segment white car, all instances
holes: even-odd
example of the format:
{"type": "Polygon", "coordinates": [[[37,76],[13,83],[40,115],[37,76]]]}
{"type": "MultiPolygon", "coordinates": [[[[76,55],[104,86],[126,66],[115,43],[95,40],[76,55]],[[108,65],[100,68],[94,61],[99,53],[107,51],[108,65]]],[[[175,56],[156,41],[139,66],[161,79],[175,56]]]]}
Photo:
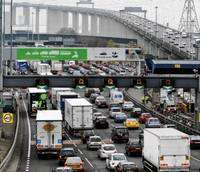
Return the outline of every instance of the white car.
{"type": "Polygon", "coordinates": [[[114,170],[119,163],[122,162],[126,162],[127,160],[126,155],[125,157],[124,153],[115,153],[110,155],[109,155],[107,159],[106,160],[106,168],[108,168],[110,170],[114,170]]]}
{"type": "Polygon", "coordinates": [[[120,107],[111,107],[109,113],[110,118],[115,118],[116,115],[121,113],[122,111],[120,107]]]}
{"type": "Polygon", "coordinates": [[[99,158],[101,159],[108,158],[108,156],[114,153],[118,153],[117,152],[116,148],[114,144],[103,144],[102,146],[101,144],[101,147],[97,152],[98,159],[99,158]]]}
{"type": "Polygon", "coordinates": [[[128,110],[126,111],[130,110],[133,110],[134,104],[130,101],[125,101],[122,106],[123,111],[124,110],[128,110]]]}
{"type": "Polygon", "coordinates": [[[99,149],[100,148],[102,144],[102,140],[100,136],[90,136],[88,141],[87,144],[87,149],[99,149]]]}

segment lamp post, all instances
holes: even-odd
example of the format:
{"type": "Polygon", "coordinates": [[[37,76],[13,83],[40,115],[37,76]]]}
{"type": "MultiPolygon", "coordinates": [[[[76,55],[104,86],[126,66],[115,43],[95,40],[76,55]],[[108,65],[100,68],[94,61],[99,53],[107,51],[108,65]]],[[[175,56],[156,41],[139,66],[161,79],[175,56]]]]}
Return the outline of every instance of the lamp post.
{"type": "Polygon", "coordinates": [[[10,74],[11,76],[13,71],[12,66],[13,68],[12,59],[13,61],[12,56],[13,42],[13,0],[11,0],[10,5],[10,62],[9,66],[10,70],[10,74]]]}
{"type": "Polygon", "coordinates": [[[157,36],[158,27],[157,20],[157,16],[158,18],[157,14],[158,10],[158,6],[156,6],[155,9],[155,20],[156,24],[155,33],[156,38],[157,36]]]}
{"type": "Polygon", "coordinates": [[[33,18],[34,12],[32,12],[32,42],[34,39],[34,34],[33,36],[34,32],[34,25],[33,27],[34,21],[33,20],[34,16],[33,18]]]}

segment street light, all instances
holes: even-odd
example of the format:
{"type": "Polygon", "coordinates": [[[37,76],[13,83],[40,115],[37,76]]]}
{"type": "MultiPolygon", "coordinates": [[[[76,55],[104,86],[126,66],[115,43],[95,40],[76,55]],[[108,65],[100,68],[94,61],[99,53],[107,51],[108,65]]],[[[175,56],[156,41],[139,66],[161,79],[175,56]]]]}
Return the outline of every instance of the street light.
{"type": "Polygon", "coordinates": [[[10,5],[10,36],[11,34],[10,39],[10,62],[9,66],[10,70],[10,74],[11,76],[13,71],[12,70],[13,65],[12,62],[13,59],[12,58],[13,41],[13,25],[12,27],[13,23],[13,0],[11,0],[10,5]]]}
{"type": "Polygon", "coordinates": [[[32,42],[34,38],[33,32],[34,33],[33,20],[34,11],[33,13],[32,11],[32,42]]]}
{"type": "Polygon", "coordinates": [[[157,25],[158,27],[157,22],[157,16],[158,6],[156,6],[155,9],[155,20],[156,24],[155,35],[157,38],[157,32],[158,28],[157,25]]]}

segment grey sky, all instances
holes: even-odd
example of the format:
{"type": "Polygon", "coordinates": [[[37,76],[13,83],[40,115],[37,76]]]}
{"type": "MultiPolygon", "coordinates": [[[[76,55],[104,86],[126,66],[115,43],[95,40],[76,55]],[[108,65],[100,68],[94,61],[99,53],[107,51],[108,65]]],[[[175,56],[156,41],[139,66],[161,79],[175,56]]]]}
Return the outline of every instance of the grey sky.
{"type": "MultiPolygon", "coordinates": [[[[147,10],[148,10],[147,17],[152,20],[155,20],[155,6],[158,6],[158,19],[159,23],[164,24],[169,23],[171,27],[176,28],[178,27],[178,25],[185,0],[92,0],[95,2],[95,6],[96,8],[100,8],[116,10],[122,9],[126,6],[140,6],[147,10]]],[[[77,0],[14,0],[14,2],[23,2],[40,3],[47,4],[66,5],[73,6],[76,4],[77,0]]],[[[199,0],[195,0],[196,8],[198,16],[198,20],[200,16],[200,2],[199,0]]]]}

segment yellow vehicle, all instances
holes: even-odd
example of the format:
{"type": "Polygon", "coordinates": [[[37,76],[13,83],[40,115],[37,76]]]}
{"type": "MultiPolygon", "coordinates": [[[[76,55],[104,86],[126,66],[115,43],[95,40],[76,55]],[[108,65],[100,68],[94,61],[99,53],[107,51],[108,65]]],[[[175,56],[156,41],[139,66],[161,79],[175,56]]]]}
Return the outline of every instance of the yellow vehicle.
{"type": "Polygon", "coordinates": [[[133,118],[129,118],[125,120],[127,121],[124,122],[124,126],[125,126],[129,129],[138,129],[140,126],[140,124],[137,119],[133,118]]]}

